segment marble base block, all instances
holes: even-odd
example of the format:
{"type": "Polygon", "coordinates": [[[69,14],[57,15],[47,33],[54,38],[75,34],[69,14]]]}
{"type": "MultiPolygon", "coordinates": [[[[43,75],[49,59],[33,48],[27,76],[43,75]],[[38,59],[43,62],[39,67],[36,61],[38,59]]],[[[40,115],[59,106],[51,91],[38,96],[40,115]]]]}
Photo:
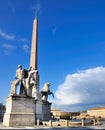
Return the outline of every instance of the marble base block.
{"type": "Polygon", "coordinates": [[[6,111],[4,115],[3,124],[5,126],[13,127],[18,126],[31,126],[35,125],[35,100],[32,98],[27,97],[23,96],[19,96],[15,95],[17,96],[11,96],[7,97],[6,106],[6,111]]]}

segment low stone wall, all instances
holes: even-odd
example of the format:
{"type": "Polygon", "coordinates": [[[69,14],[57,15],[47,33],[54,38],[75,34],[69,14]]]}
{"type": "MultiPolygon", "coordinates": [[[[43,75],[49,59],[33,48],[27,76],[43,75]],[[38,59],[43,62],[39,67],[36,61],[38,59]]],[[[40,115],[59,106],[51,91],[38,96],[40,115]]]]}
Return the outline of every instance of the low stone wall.
{"type": "MultiPolygon", "coordinates": [[[[65,121],[52,121],[52,125],[53,127],[60,126],[64,127],[66,125],[65,121]]],[[[50,126],[50,122],[47,122],[43,121],[43,125],[45,125],[50,126]]]]}
{"type": "Polygon", "coordinates": [[[51,121],[51,119],[49,122],[43,121],[43,125],[45,126],[54,127],[73,127],[80,126],[84,127],[85,126],[92,125],[92,122],[94,125],[94,120],[93,122],[90,120],[87,121],[83,119],[80,119],[82,120],[78,122],[74,122],[67,120],[51,121]]]}

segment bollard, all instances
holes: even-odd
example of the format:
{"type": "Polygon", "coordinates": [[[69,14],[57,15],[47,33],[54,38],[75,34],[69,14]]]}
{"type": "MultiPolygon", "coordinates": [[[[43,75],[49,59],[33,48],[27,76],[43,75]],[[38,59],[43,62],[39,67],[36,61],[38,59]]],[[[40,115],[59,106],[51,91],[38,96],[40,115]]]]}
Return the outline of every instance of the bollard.
{"type": "Polygon", "coordinates": [[[41,125],[40,124],[40,120],[38,118],[37,120],[37,126],[41,125]]]}
{"type": "Polygon", "coordinates": [[[66,127],[69,127],[69,120],[64,121],[66,122],[66,127]]]}
{"type": "Polygon", "coordinates": [[[95,127],[96,123],[96,120],[94,118],[93,120],[93,124],[95,127]]]}
{"type": "Polygon", "coordinates": [[[83,118],[82,120],[82,127],[86,126],[85,125],[85,122],[83,118]]]}
{"type": "Polygon", "coordinates": [[[100,125],[100,120],[98,118],[96,123],[99,125],[100,125]]]}
{"type": "Polygon", "coordinates": [[[49,120],[49,127],[52,127],[52,120],[49,120]]]}

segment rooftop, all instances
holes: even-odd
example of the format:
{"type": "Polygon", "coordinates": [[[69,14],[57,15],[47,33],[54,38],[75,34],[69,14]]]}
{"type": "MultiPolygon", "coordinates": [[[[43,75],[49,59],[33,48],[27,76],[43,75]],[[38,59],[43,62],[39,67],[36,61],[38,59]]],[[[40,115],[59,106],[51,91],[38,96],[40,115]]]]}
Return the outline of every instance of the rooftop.
{"type": "Polygon", "coordinates": [[[100,107],[102,108],[92,108],[88,110],[105,110],[105,107],[100,107]]]}

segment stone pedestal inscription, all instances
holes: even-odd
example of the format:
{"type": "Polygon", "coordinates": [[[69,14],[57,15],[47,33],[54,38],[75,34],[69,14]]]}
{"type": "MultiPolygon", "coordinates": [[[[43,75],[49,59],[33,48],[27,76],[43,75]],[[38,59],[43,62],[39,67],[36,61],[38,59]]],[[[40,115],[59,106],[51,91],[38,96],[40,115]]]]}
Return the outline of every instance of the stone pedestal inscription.
{"type": "Polygon", "coordinates": [[[14,127],[17,126],[31,126],[35,125],[35,101],[34,99],[21,96],[10,96],[8,97],[7,98],[7,105],[6,112],[4,116],[4,118],[3,125],[6,126],[14,127]]]}

